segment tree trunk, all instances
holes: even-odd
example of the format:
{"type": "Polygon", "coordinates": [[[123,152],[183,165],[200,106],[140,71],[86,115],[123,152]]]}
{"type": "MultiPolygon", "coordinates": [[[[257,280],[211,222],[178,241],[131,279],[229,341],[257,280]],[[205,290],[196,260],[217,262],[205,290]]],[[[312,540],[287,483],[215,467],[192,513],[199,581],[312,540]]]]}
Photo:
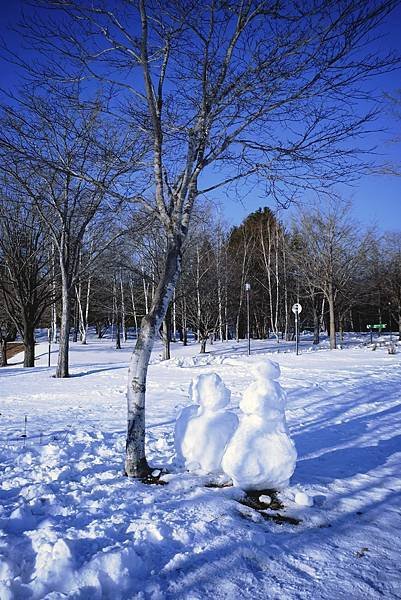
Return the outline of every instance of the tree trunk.
{"type": "Polygon", "coordinates": [[[24,348],[24,362],[23,367],[34,367],[35,355],[35,350],[34,327],[29,323],[24,323],[24,334],[23,338],[24,348]]]}
{"type": "Polygon", "coordinates": [[[317,346],[320,342],[320,316],[318,310],[317,302],[316,298],[313,298],[313,317],[314,331],[313,344],[317,346]]]}
{"type": "Polygon", "coordinates": [[[173,298],[172,319],[172,339],[175,343],[176,340],[177,334],[177,319],[176,298],[176,293],[174,289],[173,298]]]}
{"type": "Polygon", "coordinates": [[[340,319],[339,323],[340,341],[343,342],[344,340],[344,318],[343,315],[340,319]]]}
{"type": "Polygon", "coordinates": [[[335,318],[334,301],[334,297],[332,285],[330,283],[328,292],[329,314],[329,318],[330,322],[329,326],[330,332],[330,349],[336,349],[337,345],[336,344],[336,335],[335,318]]]}
{"type": "Polygon", "coordinates": [[[182,242],[181,237],[176,236],[168,242],[164,271],[157,286],[149,313],[142,318],[141,330],[130,362],[127,395],[127,430],[125,472],[129,477],[145,477],[150,472],[145,453],[145,400],[147,372],[152,350],[162,322],[165,316],[181,271],[181,252],[182,242]]]}
{"type": "Polygon", "coordinates": [[[3,367],[7,366],[7,343],[6,339],[2,338],[0,340],[0,368],[3,367]]]}
{"type": "Polygon", "coordinates": [[[52,242],[52,263],[51,261],[52,276],[53,303],[51,309],[51,319],[52,323],[51,327],[52,331],[52,343],[57,343],[57,309],[56,305],[57,289],[57,284],[55,274],[55,248],[52,242]]]}
{"type": "Polygon", "coordinates": [[[62,306],[60,330],[59,349],[58,360],[55,378],[65,378],[69,377],[69,346],[70,324],[70,294],[67,283],[66,274],[62,276],[62,306]]]}
{"type": "Polygon", "coordinates": [[[398,325],[399,331],[398,338],[400,342],[401,340],[401,311],[400,309],[398,316],[398,325]]]}
{"type": "Polygon", "coordinates": [[[75,344],[78,340],[78,334],[79,322],[78,315],[77,304],[75,301],[74,308],[74,321],[73,334],[73,338],[72,340],[75,344]]]}
{"type": "Polygon", "coordinates": [[[122,328],[122,332],[123,342],[127,342],[126,318],[126,317],[124,289],[122,276],[122,272],[120,269],[120,281],[121,303],[121,316],[122,328]]]}
{"type": "Polygon", "coordinates": [[[166,317],[163,321],[162,329],[163,343],[163,355],[162,360],[170,360],[171,356],[170,349],[170,329],[169,316],[167,312],[166,317]]]}
{"type": "Polygon", "coordinates": [[[133,281],[131,277],[130,282],[131,300],[133,313],[135,326],[135,337],[139,336],[138,335],[138,322],[134,294],[134,290],[133,281]]]}
{"type": "Polygon", "coordinates": [[[183,346],[187,346],[188,342],[188,338],[187,317],[187,308],[186,299],[184,296],[183,301],[182,322],[182,326],[183,346]]]}
{"type": "Polygon", "coordinates": [[[202,354],[206,352],[207,337],[203,337],[205,338],[201,338],[200,343],[200,353],[202,354]]]}
{"type": "Polygon", "coordinates": [[[122,349],[121,348],[121,339],[120,326],[120,322],[119,318],[117,318],[116,329],[116,344],[115,348],[118,350],[122,349]]]}
{"type": "Polygon", "coordinates": [[[84,324],[84,328],[82,338],[82,344],[86,345],[87,343],[88,322],[89,314],[90,295],[91,283],[91,277],[88,278],[87,289],[86,302],[85,311],[84,324]]]}

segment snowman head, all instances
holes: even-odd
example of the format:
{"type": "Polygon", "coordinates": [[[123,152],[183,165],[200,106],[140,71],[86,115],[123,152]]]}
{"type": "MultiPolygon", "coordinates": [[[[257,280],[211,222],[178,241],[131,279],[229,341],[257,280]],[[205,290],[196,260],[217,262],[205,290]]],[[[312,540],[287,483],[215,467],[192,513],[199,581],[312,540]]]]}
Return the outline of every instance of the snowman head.
{"type": "Polygon", "coordinates": [[[285,392],[277,381],[265,379],[259,379],[252,383],[244,392],[239,406],[243,413],[250,415],[256,415],[268,420],[274,419],[278,417],[283,413],[285,401],[285,392]]]}
{"type": "Polygon", "coordinates": [[[263,362],[259,362],[251,366],[251,373],[253,374],[257,381],[264,380],[262,381],[271,380],[275,380],[279,379],[280,375],[280,368],[279,364],[268,359],[263,362]]]}
{"type": "Polygon", "coordinates": [[[225,385],[220,376],[215,373],[209,373],[200,375],[193,379],[190,388],[190,396],[193,402],[202,406],[207,410],[218,410],[224,408],[230,401],[231,392],[225,385]]]}

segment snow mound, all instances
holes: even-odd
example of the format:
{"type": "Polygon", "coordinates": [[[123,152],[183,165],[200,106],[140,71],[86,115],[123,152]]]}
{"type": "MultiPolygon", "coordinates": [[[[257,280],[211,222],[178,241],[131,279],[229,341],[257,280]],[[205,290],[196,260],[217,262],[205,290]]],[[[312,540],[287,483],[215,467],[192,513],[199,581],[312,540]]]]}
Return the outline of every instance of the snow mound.
{"type": "Polygon", "coordinates": [[[176,454],[178,461],[184,464],[188,470],[199,470],[209,473],[221,473],[221,462],[226,446],[238,425],[238,420],[235,414],[226,409],[230,401],[230,392],[218,375],[214,373],[207,373],[194,378],[190,386],[189,392],[190,400],[194,403],[182,410],[176,422],[175,431],[175,442],[176,454]]]}
{"type": "Polygon", "coordinates": [[[285,393],[280,384],[276,381],[280,375],[279,365],[269,360],[264,363],[258,363],[251,369],[256,380],[248,386],[243,395],[240,407],[244,414],[239,426],[228,445],[222,461],[222,469],[232,480],[235,485],[245,490],[282,489],[288,486],[290,478],[294,472],[297,455],[295,447],[289,436],[285,416],[285,393]]]}
{"type": "Polygon", "coordinates": [[[198,355],[186,357],[176,357],[162,363],[163,367],[169,367],[173,366],[183,368],[190,368],[200,366],[222,365],[226,361],[226,357],[222,356],[217,356],[210,354],[201,354],[203,355],[198,355]]]}

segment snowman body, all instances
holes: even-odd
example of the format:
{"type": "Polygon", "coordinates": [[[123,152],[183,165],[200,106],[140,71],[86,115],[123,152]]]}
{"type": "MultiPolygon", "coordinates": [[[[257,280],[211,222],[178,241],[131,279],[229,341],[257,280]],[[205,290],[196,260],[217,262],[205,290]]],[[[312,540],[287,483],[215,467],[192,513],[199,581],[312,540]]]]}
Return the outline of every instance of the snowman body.
{"type": "Polygon", "coordinates": [[[285,393],[277,380],[280,375],[279,366],[275,363],[269,362],[255,365],[252,370],[256,380],[245,391],[240,406],[244,414],[238,427],[226,449],[222,462],[222,467],[225,473],[230,476],[235,485],[245,490],[283,489],[287,486],[295,468],[297,454],[294,444],[289,436],[285,416],[285,393]]]}
{"type": "Polygon", "coordinates": [[[199,470],[209,473],[221,473],[221,461],[227,445],[238,425],[238,419],[235,414],[226,409],[230,399],[230,393],[219,376],[214,373],[200,375],[194,379],[190,388],[190,397],[194,404],[184,408],[177,420],[175,430],[175,445],[177,458],[189,471],[199,470]]]}

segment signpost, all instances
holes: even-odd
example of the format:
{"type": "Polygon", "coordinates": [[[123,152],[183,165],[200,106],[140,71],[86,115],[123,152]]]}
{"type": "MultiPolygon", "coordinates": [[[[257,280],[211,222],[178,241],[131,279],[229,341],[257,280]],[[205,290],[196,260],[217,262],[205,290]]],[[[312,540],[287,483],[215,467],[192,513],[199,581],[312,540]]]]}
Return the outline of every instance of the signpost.
{"type": "Polygon", "coordinates": [[[373,340],[373,330],[375,329],[379,330],[379,336],[381,333],[382,329],[386,328],[388,324],[382,323],[379,324],[369,324],[365,327],[370,330],[370,341],[372,344],[373,340]]]}
{"type": "Polygon", "coordinates": [[[296,344],[296,355],[300,354],[299,353],[299,321],[298,316],[302,311],[302,307],[300,303],[295,303],[292,307],[292,312],[294,313],[295,317],[295,324],[296,344]]]}

